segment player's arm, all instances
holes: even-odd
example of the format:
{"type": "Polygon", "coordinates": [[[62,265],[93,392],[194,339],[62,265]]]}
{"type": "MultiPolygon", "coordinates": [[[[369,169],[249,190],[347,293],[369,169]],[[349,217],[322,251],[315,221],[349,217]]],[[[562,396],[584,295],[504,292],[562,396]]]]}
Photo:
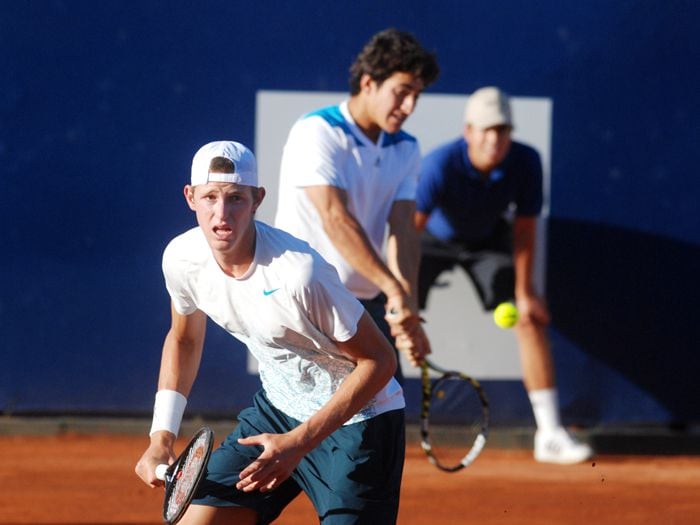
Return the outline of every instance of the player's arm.
{"type": "Polygon", "coordinates": [[[310,418],[291,431],[285,434],[264,434],[239,440],[241,444],[264,446],[264,451],[254,462],[241,472],[241,481],[237,484],[238,488],[248,492],[256,490],[266,491],[274,489],[286,479],[304,456],[366,405],[387,383],[395,372],[397,364],[394,351],[367,312],[363,312],[354,336],[345,342],[336,342],[339,349],[351,357],[356,363],[356,367],[344,380],[336,392],[324,406],[310,418]]]}
{"type": "Polygon", "coordinates": [[[387,319],[396,338],[396,345],[415,367],[430,351],[430,347],[420,322],[419,316],[417,283],[421,249],[419,233],[415,227],[414,218],[416,212],[414,200],[399,200],[394,202],[388,219],[389,231],[387,242],[387,265],[402,285],[405,295],[388,297],[387,304],[387,319]]]}
{"type": "Polygon", "coordinates": [[[401,283],[382,260],[370,242],[363,228],[349,210],[347,204],[347,194],[343,189],[328,185],[306,186],[305,192],[309,199],[318,211],[324,230],[331,240],[338,251],[353,268],[372,282],[388,297],[405,294],[401,283]]]}
{"type": "Polygon", "coordinates": [[[549,323],[549,314],[545,304],[535,291],[532,279],[534,266],[535,245],[537,218],[533,216],[516,216],[513,227],[513,253],[515,276],[515,297],[521,319],[526,322],[535,322],[543,324],[549,323]]]}
{"type": "Polygon", "coordinates": [[[387,241],[387,264],[392,273],[399,281],[406,294],[407,306],[415,315],[418,311],[417,296],[417,285],[418,269],[420,262],[420,238],[412,219],[415,213],[415,201],[409,200],[398,200],[393,203],[388,219],[389,229],[387,241]]]}
{"type": "MultiPolygon", "coordinates": [[[[170,396],[182,396],[186,398],[189,394],[197,374],[200,364],[206,328],[206,315],[198,310],[189,315],[182,315],[171,306],[172,317],[171,326],[165,338],[162,353],[158,385],[158,393],[165,392],[170,396]]],[[[158,464],[167,463],[175,458],[173,451],[173,445],[177,435],[177,427],[166,430],[157,428],[154,414],[154,425],[150,438],[150,445],[137,464],[135,471],[148,485],[157,486],[162,484],[155,476],[155,468],[158,464]]],[[[173,425],[179,427],[181,413],[170,418],[167,413],[161,416],[166,420],[175,419],[173,425]]],[[[168,411],[172,408],[168,406],[159,406],[156,410],[168,411]]]]}

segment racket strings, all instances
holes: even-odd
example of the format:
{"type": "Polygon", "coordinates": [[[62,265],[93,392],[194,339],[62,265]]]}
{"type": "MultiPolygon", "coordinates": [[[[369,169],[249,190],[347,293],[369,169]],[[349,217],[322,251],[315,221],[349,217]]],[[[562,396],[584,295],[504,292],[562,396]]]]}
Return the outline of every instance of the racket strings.
{"type": "Polygon", "coordinates": [[[453,472],[460,470],[474,461],[485,445],[488,425],[488,403],[479,382],[457,372],[440,370],[443,374],[440,378],[432,379],[428,376],[427,367],[423,367],[422,374],[423,397],[421,411],[421,422],[422,446],[431,462],[444,471],[453,472]]]}
{"type": "Polygon", "coordinates": [[[188,504],[199,480],[202,472],[205,466],[204,464],[208,459],[208,453],[211,447],[210,442],[211,438],[206,434],[203,433],[195,439],[186,455],[178,462],[171,478],[171,489],[165,507],[164,517],[169,521],[174,519],[182,510],[183,506],[188,504]]]}

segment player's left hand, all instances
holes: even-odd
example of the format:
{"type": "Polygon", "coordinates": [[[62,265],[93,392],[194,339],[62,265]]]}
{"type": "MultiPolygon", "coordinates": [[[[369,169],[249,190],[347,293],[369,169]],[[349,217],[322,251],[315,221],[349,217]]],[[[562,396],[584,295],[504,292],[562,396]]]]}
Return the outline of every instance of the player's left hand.
{"type": "Polygon", "coordinates": [[[400,332],[395,339],[395,344],[397,349],[402,352],[412,366],[416,367],[420,365],[423,361],[431,352],[430,343],[421,324],[417,324],[411,333],[400,332]]]}
{"type": "Polygon", "coordinates": [[[275,489],[288,478],[304,456],[305,450],[296,443],[295,439],[288,434],[273,434],[265,433],[240,439],[237,441],[243,445],[263,447],[263,452],[249,465],[240,474],[240,481],[236,484],[236,488],[245,492],[252,492],[256,490],[263,492],[268,492],[275,489]]]}
{"type": "Polygon", "coordinates": [[[407,302],[407,297],[404,295],[397,295],[387,298],[385,319],[389,325],[391,331],[391,335],[395,337],[401,333],[410,333],[414,330],[416,325],[420,323],[420,319],[411,309],[407,302]]]}

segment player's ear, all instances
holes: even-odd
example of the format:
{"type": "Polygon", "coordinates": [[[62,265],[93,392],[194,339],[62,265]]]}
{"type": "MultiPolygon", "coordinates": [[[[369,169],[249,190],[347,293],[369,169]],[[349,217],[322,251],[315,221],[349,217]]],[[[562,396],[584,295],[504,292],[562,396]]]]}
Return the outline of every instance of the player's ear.
{"type": "Polygon", "coordinates": [[[471,125],[465,123],[463,129],[463,136],[468,143],[471,142],[472,129],[473,129],[471,125]]]}
{"type": "Polygon", "coordinates": [[[253,189],[253,213],[255,213],[262,202],[266,194],[266,191],[264,187],[258,187],[253,189]]]}
{"type": "Polygon", "coordinates": [[[371,85],[373,81],[372,77],[369,74],[365,73],[361,75],[360,82],[360,90],[363,92],[369,92],[371,88],[371,85]]]}
{"type": "Polygon", "coordinates": [[[183,193],[188,205],[191,210],[195,211],[194,198],[194,186],[188,185],[186,185],[183,190],[183,193]]]}

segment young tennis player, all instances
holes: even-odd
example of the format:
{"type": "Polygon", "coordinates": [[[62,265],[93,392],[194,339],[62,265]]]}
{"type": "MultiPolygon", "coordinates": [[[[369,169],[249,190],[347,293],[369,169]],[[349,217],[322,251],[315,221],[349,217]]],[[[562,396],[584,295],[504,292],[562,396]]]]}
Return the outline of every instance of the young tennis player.
{"type": "Polygon", "coordinates": [[[438,76],[439,70],[435,56],[423,48],[412,34],[388,28],[374,35],[360,52],[350,69],[350,98],[339,105],[324,108],[301,117],[291,129],[282,156],[276,225],[307,241],[337,268],[342,281],[364,305],[388,337],[397,336],[396,344],[414,365],[431,351],[418,317],[417,288],[420,242],[413,225],[416,186],[420,165],[420,152],[416,139],[400,129],[415,109],[419,96],[438,76]],[[384,319],[388,311],[396,312],[390,319],[384,319]]]}
{"type": "Polygon", "coordinates": [[[188,206],[195,212],[198,226],[174,238],[163,253],[165,284],[172,301],[172,323],[164,344],[149,445],[135,469],[146,484],[160,485],[155,475],[156,465],[175,459],[173,446],[202,355],[207,316],[242,342],[258,360],[262,387],[249,407],[238,415],[238,426],[211,455],[206,476],[181,523],[198,524],[227,523],[248,524],[270,523],[302,490],[311,498],[322,524],[383,524],[396,522],[404,454],[404,399],[401,387],[392,377],[396,368],[395,352],[362,306],[340,282],[336,270],[304,241],[253,219],[266,191],[258,185],[256,162],[251,151],[237,142],[213,142],[202,147],[193,158],[191,181],[183,190],[188,206]]]}

